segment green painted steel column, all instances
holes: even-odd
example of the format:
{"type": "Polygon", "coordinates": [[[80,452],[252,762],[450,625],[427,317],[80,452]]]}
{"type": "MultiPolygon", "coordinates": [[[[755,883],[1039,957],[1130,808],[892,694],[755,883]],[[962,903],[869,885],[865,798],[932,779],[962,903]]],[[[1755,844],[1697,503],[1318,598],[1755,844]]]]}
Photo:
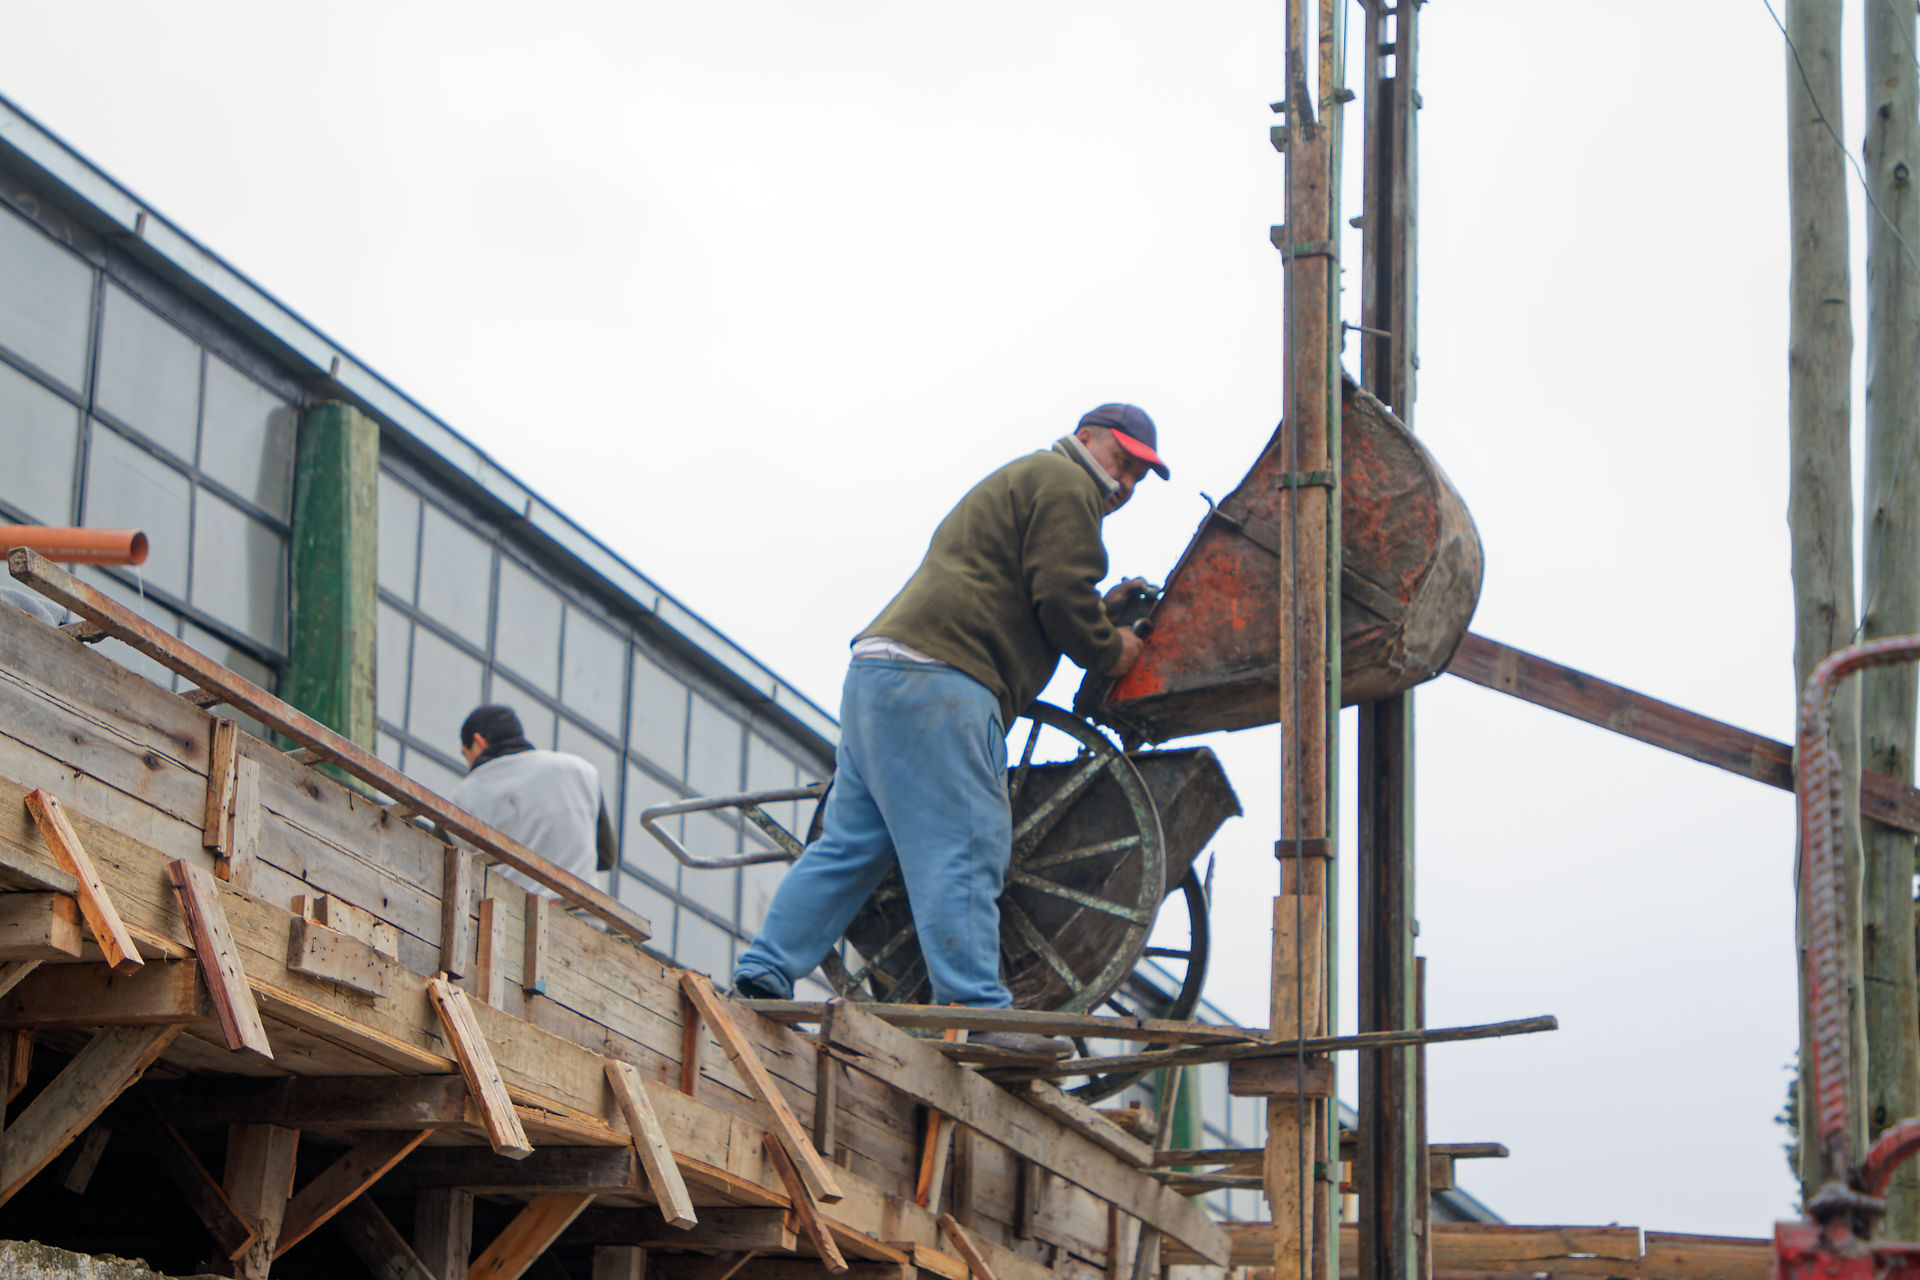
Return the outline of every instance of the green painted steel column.
{"type": "Polygon", "coordinates": [[[373,750],[376,720],[375,699],[378,425],[350,405],[329,401],[310,408],[302,421],[297,448],[290,562],[291,612],[289,662],[281,685],[286,700],[366,750],[373,750]]]}

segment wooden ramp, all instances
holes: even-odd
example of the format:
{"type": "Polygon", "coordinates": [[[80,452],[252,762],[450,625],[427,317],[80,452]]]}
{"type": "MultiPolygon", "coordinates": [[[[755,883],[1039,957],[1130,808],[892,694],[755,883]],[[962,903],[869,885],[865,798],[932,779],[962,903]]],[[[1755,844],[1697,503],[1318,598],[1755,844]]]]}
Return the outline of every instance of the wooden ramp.
{"type": "MultiPolygon", "coordinates": [[[[138,1256],[177,1273],[427,1277],[640,1275],[773,1280],[821,1272],[906,1280],[922,1268],[955,1280],[1120,1270],[1142,1224],[1204,1259],[1226,1262],[1227,1234],[1100,1129],[1025,1085],[1002,1087],[872,1013],[836,1003],[815,1035],[760,1016],[637,946],[646,923],[390,771],[47,565],[17,553],[12,568],[88,617],[66,632],[0,607],[0,1072],[13,1098],[0,1133],[0,1235],[138,1256]],[[174,695],[114,663],[82,642],[109,632],[187,675],[202,692],[174,695]],[[952,1122],[947,1193],[916,1204],[929,1113],[952,1122]],[[299,758],[233,729],[235,713],[284,729],[306,748],[299,758]],[[563,898],[531,897],[497,872],[499,861],[532,866],[563,898]],[[348,786],[302,760],[333,760],[382,788],[348,786]],[[424,812],[464,837],[448,844],[417,819],[424,812]]],[[[1166,1039],[1114,1018],[1103,1039],[1166,1039]]]]}

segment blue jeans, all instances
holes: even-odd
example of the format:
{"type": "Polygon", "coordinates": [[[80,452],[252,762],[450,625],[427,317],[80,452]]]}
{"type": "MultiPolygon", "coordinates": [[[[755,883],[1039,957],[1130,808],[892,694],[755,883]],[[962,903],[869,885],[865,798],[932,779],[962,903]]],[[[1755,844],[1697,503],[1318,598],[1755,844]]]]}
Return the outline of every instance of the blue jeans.
{"type": "Polygon", "coordinates": [[[1011,816],[1006,785],[1006,740],[997,699],[983,685],[950,666],[864,656],[851,661],[843,689],[840,742],[820,835],[782,880],[759,935],[736,964],[735,981],[750,977],[790,995],[795,980],[815,970],[897,859],[936,1002],[1004,1009],[1012,1002],[1000,978],[999,901],[1011,854],[1011,816]]]}

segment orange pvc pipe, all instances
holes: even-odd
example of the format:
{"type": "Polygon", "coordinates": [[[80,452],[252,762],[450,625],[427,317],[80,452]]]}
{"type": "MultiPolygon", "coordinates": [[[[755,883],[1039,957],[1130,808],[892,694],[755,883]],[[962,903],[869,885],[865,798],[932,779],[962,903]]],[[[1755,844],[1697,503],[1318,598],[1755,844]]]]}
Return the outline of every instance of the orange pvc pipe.
{"type": "Polygon", "coordinates": [[[141,564],[148,558],[149,541],[143,531],[24,525],[0,525],[0,548],[28,547],[50,560],[74,563],[107,564],[141,564]]]}

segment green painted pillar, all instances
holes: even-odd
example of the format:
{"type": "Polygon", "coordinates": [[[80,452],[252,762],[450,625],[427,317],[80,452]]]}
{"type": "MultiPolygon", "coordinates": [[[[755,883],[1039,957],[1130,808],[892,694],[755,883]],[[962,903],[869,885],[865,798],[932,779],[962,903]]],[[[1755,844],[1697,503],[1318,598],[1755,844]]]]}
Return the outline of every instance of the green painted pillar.
{"type": "Polygon", "coordinates": [[[313,406],[304,416],[298,436],[290,561],[291,614],[289,660],[281,686],[286,700],[366,750],[374,750],[376,718],[375,700],[378,425],[347,403],[329,402],[313,406]]]}

